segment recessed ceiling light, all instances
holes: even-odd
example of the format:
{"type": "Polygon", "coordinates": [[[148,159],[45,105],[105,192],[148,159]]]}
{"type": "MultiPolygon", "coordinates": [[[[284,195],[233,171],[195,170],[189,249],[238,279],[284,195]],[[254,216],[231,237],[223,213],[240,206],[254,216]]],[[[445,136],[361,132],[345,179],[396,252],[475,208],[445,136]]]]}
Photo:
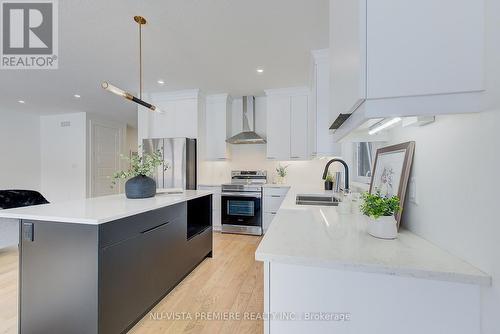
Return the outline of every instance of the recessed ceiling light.
{"type": "Polygon", "coordinates": [[[257,73],[261,74],[264,73],[264,69],[262,68],[257,68],[256,72],[257,70],[257,73]]]}
{"type": "Polygon", "coordinates": [[[164,85],[165,83],[165,81],[160,79],[159,81],[158,79],[157,83],[160,85],[164,85]]]}
{"type": "Polygon", "coordinates": [[[74,94],[74,97],[78,99],[79,98],[81,98],[81,95],[77,94],[74,94]]]}
{"type": "Polygon", "coordinates": [[[23,100],[19,100],[18,103],[23,104],[25,104],[25,101],[23,100]]]}

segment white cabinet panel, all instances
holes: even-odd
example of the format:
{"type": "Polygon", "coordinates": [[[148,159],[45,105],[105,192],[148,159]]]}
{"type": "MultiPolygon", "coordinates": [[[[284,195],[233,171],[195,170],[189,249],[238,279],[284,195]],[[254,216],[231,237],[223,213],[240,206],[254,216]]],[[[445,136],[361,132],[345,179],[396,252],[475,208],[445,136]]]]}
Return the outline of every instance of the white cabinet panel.
{"type": "Polygon", "coordinates": [[[142,145],[142,139],[149,138],[170,138],[177,137],[200,138],[200,121],[199,112],[201,108],[198,89],[193,91],[160,93],[145,97],[147,99],[164,111],[163,113],[154,113],[142,107],[138,107],[138,135],[139,145],[142,145]]]}
{"type": "Polygon", "coordinates": [[[285,197],[281,197],[276,195],[275,197],[264,197],[265,204],[264,207],[264,211],[267,213],[277,213],[285,197]]]}
{"type": "Polygon", "coordinates": [[[330,106],[330,70],[329,49],[311,51],[314,58],[312,88],[311,101],[310,105],[311,107],[309,120],[313,123],[309,125],[310,132],[310,151],[312,156],[319,157],[324,157],[339,156],[341,153],[341,144],[335,143],[333,137],[333,133],[329,128],[334,120],[331,113],[330,106]]]}
{"type": "Polygon", "coordinates": [[[263,227],[265,233],[274,218],[286,196],[290,188],[288,187],[264,187],[263,192],[263,227]]]}
{"type": "Polygon", "coordinates": [[[214,161],[221,160],[226,160],[228,157],[228,152],[226,140],[227,138],[228,116],[228,95],[216,95],[214,96],[208,96],[207,100],[205,116],[205,159],[214,161]]]}
{"type": "Polygon", "coordinates": [[[485,9],[485,0],[437,1],[383,0],[377,1],[355,0],[330,0],[330,46],[331,116],[334,121],[339,114],[354,113],[333,135],[334,141],[338,141],[356,129],[368,119],[411,116],[469,113],[484,111],[484,91],[485,9]]]}
{"type": "Polygon", "coordinates": [[[277,196],[284,197],[288,192],[290,188],[290,187],[285,186],[273,187],[266,187],[268,186],[264,187],[263,192],[264,196],[277,196]]]}
{"type": "Polygon", "coordinates": [[[294,160],[307,159],[309,156],[309,131],[308,127],[309,119],[309,89],[301,87],[295,88],[271,90],[266,90],[267,98],[267,158],[273,160],[294,160]]]}
{"type": "Polygon", "coordinates": [[[290,123],[290,157],[292,160],[307,159],[308,127],[308,96],[304,95],[297,96],[291,96],[290,123]]]}
{"type": "Polygon", "coordinates": [[[291,103],[290,96],[284,95],[278,95],[274,96],[268,96],[267,103],[267,159],[284,160],[290,160],[290,125],[291,117],[290,113],[291,103]]]}
{"type": "Polygon", "coordinates": [[[274,213],[270,213],[264,212],[263,217],[263,227],[264,233],[268,229],[276,214],[274,213]]]}
{"type": "Polygon", "coordinates": [[[483,90],[483,62],[484,34],[483,30],[484,18],[484,6],[482,1],[472,0],[457,1],[453,0],[379,0],[367,2],[367,48],[368,52],[367,63],[367,98],[425,95],[483,90]]]}
{"type": "Polygon", "coordinates": [[[264,300],[271,314],[291,313],[297,315],[309,315],[310,319],[300,319],[293,321],[270,320],[266,324],[270,334],[334,333],[339,334],[383,333],[388,334],[441,334],[445,333],[462,334],[480,334],[480,288],[476,285],[426,279],[342,270],[318,267],[287,264],[274,261],[265,263],[266,269],[264,279],[266,283],[264,300]],[[350,319],[325,321],[321,315],[334,316],[332,312],[342,312],[350,319]],[[464,313],[468,316],[456,316],[464,313]]]}
{"type": "Polygon", "coordinates": [[[366,18],[366,1],[358,0],[330,0],[330,54],[331,60],[330,67],[332,119],[335,120],[340,113],[349,113],[355,106],[366,98],[366,18]]]}

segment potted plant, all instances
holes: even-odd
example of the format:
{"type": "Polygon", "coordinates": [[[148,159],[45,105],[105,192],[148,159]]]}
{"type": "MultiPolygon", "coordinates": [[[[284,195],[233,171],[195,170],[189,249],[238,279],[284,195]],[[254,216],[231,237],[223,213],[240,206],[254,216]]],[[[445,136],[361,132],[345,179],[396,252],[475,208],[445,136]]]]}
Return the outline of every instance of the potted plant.
{"type": "Polygon", "coordinates": [[[145,153],[141,156],[135,154],[131,158],[121,155],[121,158],[129,162],[129,169],[116,172],[113,176],[112,184],[115,185],[118,180],[128,179],[125,184],[125,189],[126,197],[130,199],[137,199],[154,197],[156,194],[156,181],[151,177],[157,168],[163,164],[165,165],[165,170],[168,169],[168,165],[164,163],[164,160],[160,151],[153,153],[145,153]]]}
{"type": "Polygon", "coordinates": [[[324,183],[324,189],[327,190],[333,190],[333,177],[331,173],[329,171],[328,173],[324,183]]]}
{"type": "Polygon", "coordinates": [[[379,190],[375,194],[365,193],[363,195],[363,202],[360,208],[362,213],[368,217],[368,233],[375,237],[383,239],[396,239],[398,230],[396,220],[394,216],[400,209],[400,201],[397,196],[389,197],[382,196],[379,190]]]}
{"type": "Polygon", "coordinates": [[[277,177],[277,183],[280,184],[284,184],[286,175],[287,175],[287,169],[289,166],[290,165],[282,166],[280,163],[276,169],[277,177]]]}

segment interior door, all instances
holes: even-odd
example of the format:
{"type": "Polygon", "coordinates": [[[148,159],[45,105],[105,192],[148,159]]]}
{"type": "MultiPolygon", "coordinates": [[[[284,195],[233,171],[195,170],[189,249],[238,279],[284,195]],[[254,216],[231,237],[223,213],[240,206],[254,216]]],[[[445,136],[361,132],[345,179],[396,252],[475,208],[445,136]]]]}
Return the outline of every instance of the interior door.
{"type": "Polygon", "coordinates": [[[120,185],[112,187],[111,182],[111,178],[116,171],[120,170],[120,154],[122,151],[122,129],[98,122],[91,121],[91,148],[92,152],[91,167],[91,189],[90,193],[91,197],[96,197],[119,193],[121,189],[120,185]]]}

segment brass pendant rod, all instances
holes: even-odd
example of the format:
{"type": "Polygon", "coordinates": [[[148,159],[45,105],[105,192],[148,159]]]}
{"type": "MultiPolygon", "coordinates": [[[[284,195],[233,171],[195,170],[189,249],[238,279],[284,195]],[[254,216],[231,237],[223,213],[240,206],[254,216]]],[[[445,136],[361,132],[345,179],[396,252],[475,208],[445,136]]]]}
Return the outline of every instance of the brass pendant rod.
{"type": "Polygon", "coordinates": [[[102,88],[110,92],[134,102],[147,108],[155,112],[162,113],[164,112],[156,106],[142,100],[143,82],[143,75],[142,52],[142,25],[146,24],[147,22],[145,18],[141,16],[134,16],[134,21],[139,24],[139,71],[140,81],[139,98],[138,98],[127,92],[107,82],[102,82],[102,88]]]}
{"type": "Polygon", "coordinates": [[[140,70],[139,68],[140,84],[139,97],[142,101],[143,82],[143,73],[142,54],[142,25],[143,24],[139,23],[139,56],[140,70]]]}

